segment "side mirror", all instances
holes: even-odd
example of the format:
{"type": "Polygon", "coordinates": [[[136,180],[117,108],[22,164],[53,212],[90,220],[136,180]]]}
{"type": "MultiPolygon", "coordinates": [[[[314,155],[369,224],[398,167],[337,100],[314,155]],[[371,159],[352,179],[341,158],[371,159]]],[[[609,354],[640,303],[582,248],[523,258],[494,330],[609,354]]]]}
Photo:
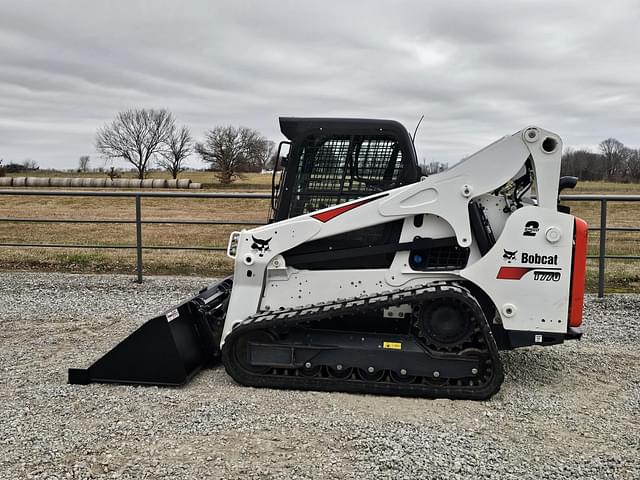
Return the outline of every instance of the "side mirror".
{"type": "MultiPolygon", "coordinates": [[[[560,195],[563,190],[568,189],[574,189],[578,181],[578,177],[572,176],[562,176],[559,181],[559,186],[558,195],[560,195]]],[[[564,205],[560,205],[560,200],[558,196],[558,204],[557,208],[558,212],[569,214],[570,212],[570,207],[564,205]]]]}
{"type": "Polygon", "coordinates": [[[565,189],[572,189],[576,186],[578,181],[578,177],[572,176],[564,176],[560,178],[559,183],[559,193],[560,193],[565,189]]]}

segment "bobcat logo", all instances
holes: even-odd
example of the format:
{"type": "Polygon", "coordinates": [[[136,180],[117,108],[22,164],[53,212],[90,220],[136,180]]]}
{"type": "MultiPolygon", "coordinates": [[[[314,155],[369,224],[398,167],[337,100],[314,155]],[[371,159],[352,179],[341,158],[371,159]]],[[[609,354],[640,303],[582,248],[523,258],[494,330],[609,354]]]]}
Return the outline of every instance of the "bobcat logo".
{"type": "Polygon", "coordinates": [[[259,257],[263,257],[266,252],[270,251],[269,243],[273,237],[263,240],[252,236],[253,242],[251,246],[252,249],[259,252],[258,255],[259,257]]]}
{"type": "Polygon", "coordinates": [[[505,249],[504,248],[504,252],[503,259],[504,259],[508,262],[506,263],[511,263],[516,257],[516,255],[518,251],[509,251],[505,249]]]}

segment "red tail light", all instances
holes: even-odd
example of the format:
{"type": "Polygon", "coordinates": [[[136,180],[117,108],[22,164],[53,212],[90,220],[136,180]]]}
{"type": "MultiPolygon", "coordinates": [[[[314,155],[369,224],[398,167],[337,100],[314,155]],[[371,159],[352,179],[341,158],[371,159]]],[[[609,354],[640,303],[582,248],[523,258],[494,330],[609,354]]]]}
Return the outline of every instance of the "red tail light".
{"type": "Polygon", "coordinates": [[[574,244],[571,286],[568,327],[577,327],[581,325],[582,321],[585,283],[588,233],[588,227],[586,222],[576,216],[575,220],[574,237],[575,246],[574,244]]]}

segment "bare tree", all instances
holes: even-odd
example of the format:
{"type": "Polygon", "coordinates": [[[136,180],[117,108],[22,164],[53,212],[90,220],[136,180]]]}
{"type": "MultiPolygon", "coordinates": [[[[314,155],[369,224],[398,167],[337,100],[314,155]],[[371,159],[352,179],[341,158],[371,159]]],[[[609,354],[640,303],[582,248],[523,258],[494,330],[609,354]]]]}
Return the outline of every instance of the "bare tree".
{"type": "Polygon", "coordinates": [[[206,133],[204,143],[196,143],[196,151],[201,157],[203,161],[210,163],[220,182],[224,184],[230,184],[253,162],[257,159],[264,158],[268,140],[255,130],[246,127],[218,126],[206,133]]]}
{"type": "Polygon", "coordinates": [[[109,159],[121,158],[131,163],[138,172],[138,178],[143,179],[150,164],[151,159],[165,151],[169,136],[175,124],[172,114],[166,109],[157,110],[153,109],[136,109],[119,113],[114,121],[98,130],[96,138],[96,147],[99,153],[109,159]]]}
{"type": "Polygon", "coordinates": [[[627,160],[628,175],[630,180],[636,181],[640,180],[640,149],[630,149],[627,160]]]}
{"type": "Polygon", "coordinates": [[[88,170],[90,161],[90,157],[86,155],[79,157],[79,165],[78,170],[81,172],[85,172],[88,170]]]}
{"type": "Polygon", "coordinates": [[[25,170],[36,170],[39,168],[37,162],[33,160],[29,159],[27,159],[23,161],[23,166],[25,170]]]}
{"type": "Polygon", "coordinates": [[[109,170],[106,173],[107,177],[111,180],[122,177],[120,171],[113,166],[111,166],[109,170]]]}
{"type": "Polygon", "coordinates": [[[184,160],[193,153],[193,141],[189,129],[183,126],[179,129],[173,128],[168,138],[166,151],[162,152],[157,162],[159,166],[165,169],[171,174],[173,179],[176,179],[180,173],[184,170],[184,160]]]}
{"type": "Polygon", "coordinates": [[[259,157],[257,159],[258,166],[259,166],[261,171],[271,169],[275,161],[276,147],[274,141],[264,139],[264,143],[265,142],[259,157]]]}
{"type": "Polygon", "coordinates": [[[561,167],[561,175],[567,175],[576,176],[582,180],[603,180],[606,174],[605,161],[602,155],[583,149],[579,149],[575,150],[571,148],[567,147],[562,154],[561,167]]]}
{"type": "Polygon", "coordinates": [[[614,138],[609,138],[602,141],[599,145],[600,150],[605,162],[605,179],[606,181],[619,179],[620,176],[624,175],[624,164],[629,153],[628,149],[624,145],[623,143],[614,138]]]}

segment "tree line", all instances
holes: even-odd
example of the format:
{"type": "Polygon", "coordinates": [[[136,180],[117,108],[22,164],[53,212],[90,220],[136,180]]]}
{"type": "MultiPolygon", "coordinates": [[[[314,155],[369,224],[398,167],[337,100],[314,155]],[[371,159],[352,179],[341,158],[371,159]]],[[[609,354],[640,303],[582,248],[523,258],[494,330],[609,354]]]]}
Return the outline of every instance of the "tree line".
{"type": "MultiPolygon", "coordinates": [[[[138,178],[144,179],[148,171],[154,164],[166,170],[175,178],[185,169],[185,162],[188,157],[195,153],[205,162],[209,164],[219,181],[224,184],[230,184],[244,172],[260,171],[272,164],[275,144],[257,131],[246,127],[224,126],[216,126],[206,132],[203,141],[196,142],[187,126],[177,126],[174,116],[166,109],[133,109],[119,113],[112,122],[106,124],[97,131],[95,145],[99,154],[109,160],[119,159],[129,162],[138,171],[138,178]]],[[[84,171],[88,166],[88,157],[81,157],[79,167],[84,171]]]]}
{"type": "Polygon", "coordinates": [[[28,159],[25,160],[20,164],[12,162],[7,164],[3,164],[4,160],[0,158],[0,177],[4,176],[8,173],[14,173],[34,171],[39,170],[39,166],[34,160],[28,159]]]}
{"type": "Polygon", "coordinates": [[[567,175],[576,176],[583,180],[622,182],[640,182],[640,150],[627,147],[621,142],[614,138],[608,138],[600,142],[597,153],[588,150],[567,148],[562,155],[561,175],[567,175]]]}
{"type": "MultiPolygon", "coordinates": [[[[230,184],[245,172],[258,172],[272,166],[274,161],[275,143],[256,130],[247,127],[217,126],[205,132],[203,141],[195,141],[188,127],[177,125],[173,114],[166,109],[131,109],[117,114],[115,119],[97,130],[95,145],[98,153],[108,160],[124,160],[133,165],[140,179],[145,178],[149,169],[156,166],[167,170],[174,179],[185,169],[186,158],[195,154],[208,164],[222,184],[230,184]]],[[[561,174],[576,176],[582,180],[624,182],[640,182],[640,149],[629,148],[615,138],[607,138],[600,143],[596,152],[584,149],[566,148],[562,156],[561,174]]],[[[36,162],[27,159],[23,164],[4,164],[0,159],[0,176],[11,172],[34,170],[38,168],[36,162]]],[[[420,165],[425,173],[434,174],[446,169],[448,165],[440,162],[423,160],[420,165]]],[[[87,171],[89,167],[89,156],[81,156],[78,171],[87,171]]],[[[117,175],[115,169],[111,166],[110,175],[117,175]]]]}

